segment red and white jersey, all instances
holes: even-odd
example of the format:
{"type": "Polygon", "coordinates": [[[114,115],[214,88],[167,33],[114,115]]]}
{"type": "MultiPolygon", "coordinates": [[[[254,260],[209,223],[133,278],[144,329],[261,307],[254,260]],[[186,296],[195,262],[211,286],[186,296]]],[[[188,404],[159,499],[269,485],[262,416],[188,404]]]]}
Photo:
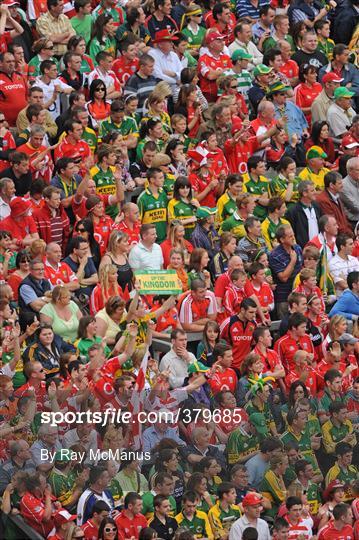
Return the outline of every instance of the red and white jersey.
{"type": "Polygon", "coordinates": [[[54,268],[46,259],[44,263],[45,269],[45,278],[50,281],[53,286],[59,285],[63,285],[72,282],[77,282],[78,280],[75,274],[66,262],[59,262],[57,268],[54,268]]]}
{"type": "Polygon", "coordinates": [[[182,299],[179,314],[180,322],[189,324],[194,323],[198,320],[204,318],[217,313],[216,301],[214,293],[210,291],[207,291],[204,299],[200,301],[195,300],[190,292],[187,296],[182,299]]]}
{"type": "MultiPolygon", "coordinates": [[[[1,151],[4,152],[11,150],[16,148],[15,140],[14,140],[13,136],[9,130],[7,130],[5,134],[2,138],[1,147],[1,151]]],[[[10,166],[10,165],[9,161],[0,158],[0,172],[4,170],[10,166]]]]}
{"type": "Polygon", "coordinates": [[[296,540],[299,536],[303,540],[309,540],[312,536],[312,529],[313,523],[311,519],[300,519],[297,524],[290,523],[288,519],[287,520],[290,526],[288,536],[288,540],[296,540]]]}
{"type": "Polygon", "coordinates": [[[112,69],[114,73],[121,85],[123,87],[127,81],[132,75],[138,71],[139,65],[139,59],[137,58],[130,62],[126,62],[126,57],[122,56],[115,60],[112,66],[112,69]]]}
{"type": "Polygon", "coordinates": [[[110,70],[105,73],[99,70],[99,67],[95,67],[95,69],[89,74],[88,79],[89,88],[93,80],[99,79],[103,81],[107,89],[114,87],[116,91],[120,91],[121,87],[120,83],[114,71],[110,70]]]}
{"type": "Polygon", "coordinates": [[[275,349],[279,356],[281,362],[287,372],[295,369],[295,364],[293,359],[295,354],[298,350],[303,350],[309,353],[314,354],[314,349],[313,344],[310,337],[306,333],[303,337],[299,337],[297,341],[288,333],[287,333],[275,342],[275,349]]]}
{"type": "Polygon", "coordinates": [[[240,305],[246,296],[245,289],[240,289],[231,282],[225,291],[223,301],[223,306],[227,317],[238,314],[240,310],[240,305]]]}
{"type": "Polygon", "coordinates": [[[126,222],[126,220],[124,220],[119,223],[115,222],[113,228],[114,230],[118,230],[127,234],[128,234],[129,238],[129,243],[131,247],[135,246],[139,242],[140,238],[140,230],[141,224],[140,222],[133,224],[133,229],[130,228],[126,222]]]}
{"type": "Polygon", "coordinates": [[[264,365],[264,372],[270,371],[271,372],[280,367],[283,367],[281,361],[280,361],[278,353],[272,349],[266,349],[266,352],[263,354],[258,346],[257,346],[253,349],[253,353],[258,354],[261,358],[262,361],[264,365]]]}
{"type": "Polygon", "coordinates": [[[200,77],[200,87],[203,93],[211,94],[215,98],[218,94],[218,90],[217,85],[215,80],[210,80],[206,77],[210,71],[222,70],[223,71],[232,67],[232,62],[230,57],[225,54],[221,54],[217,57],[213,56],[209,51],[207,53],[199,57],[198,64],[198,70],[200,77]]]}
{"type": "Polygon", "coordinates": [[[331,521],[320,530],[318,536],[318,540],[354,540],[354,534],[352,526],[348,525],[344,525],[346,526],[340,530],[336,529],[333,521],[331,521]]]}

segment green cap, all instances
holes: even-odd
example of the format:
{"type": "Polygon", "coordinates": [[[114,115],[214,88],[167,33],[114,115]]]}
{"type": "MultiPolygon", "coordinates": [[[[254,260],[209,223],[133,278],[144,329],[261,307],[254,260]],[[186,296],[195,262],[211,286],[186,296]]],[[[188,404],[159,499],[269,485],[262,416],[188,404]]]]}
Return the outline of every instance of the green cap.
{"type": "Polygon", "coordinates": [[[67,449],[62,449],[58,451],[55,454],[54,460],[56,461],[63,462],[67,462],[71,461],[69,454],[71,452],[67,449]]]}
{"type": "Polygon", "coordinates": [[[261,413],[253,413],[249,416],[249,420],[259,434],[264,436],[268,435],[268,431],[266,423],[265,416],[261,413]]]}
{"type": "Polygon", "coordinates": [[[282,81],[277,81],[269,85],[267,93],[266,92],[267,96],[277,93],[282,92],[286,92],[291,89],[290,88],[290,87],[285,85],[282,81]]]}
{"type": "Polygon", "coordinates": [[[252,60],[253,56],[248,53],[243,49],[237,49],[232,53],[231,58],[234,61],[238,61],[236,60],[241,59],[252,60]]]}
{"type": "Polygon", "coordinates": [[[200,362],[199,361],[195,361],[195,362],[189,365],[188,368],[188,374],[200,373],[204,373],[209,371],[209,368],[200,362]]]}
{"type": "Polygon", "coordinates": [[[203,219],[208,217],[217,213],[217,208],[211,208],[204,206],[205,207],[201,207],[197,208],[196,213],[196,217],[199,219],[203,219]]]}
{"type": "Polygon", "coordinates": [[[306,154],[306,159],[309,160],[315,158],[321,158],[325,159],[328,157],[321,147],[317,146],[313,146],[309,148],[306,154]]]}
{"type": "Polygon", "coordinates": [[[269,67],[263,64],[258,64],[253,71],[254,78],[255,77],[262,75],[269,74],[272,70],[274,68],[270,67],[269,67]]]}
{"type": "Polygon", "coordinates": [[[345,87],[340,86],[334,90],[334,99],[343,98],[350,98],[354,96],[355,94],[356,93],[352,92],[345,87]]]}

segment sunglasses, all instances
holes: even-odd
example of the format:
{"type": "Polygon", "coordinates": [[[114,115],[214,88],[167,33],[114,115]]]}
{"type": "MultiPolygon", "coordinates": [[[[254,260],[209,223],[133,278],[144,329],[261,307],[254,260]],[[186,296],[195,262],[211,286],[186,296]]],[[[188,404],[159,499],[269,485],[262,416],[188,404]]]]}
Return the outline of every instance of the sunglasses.
{"type": "Polygon", "coordinates": [[[54,45],[49,46],[43,47],[44,50],[50,50],[54,49],[54,45]]]}
{"type": "Polygon", "coordinates": [[[111,528],[104,528],[104,532],[108,533],[113,532],[117,532],[117,528],[113,527],[111,528]]]}
{"type": "Polygon", "coordinates": [[[97,88],[96,90],[97,92],[101,91],[105,92],[105,88],[97,88]]]}
{"type": "Polygon", "coordinates": [[[238,85],[232,86],[231,84],[230,88],[233,89],[238,89],[238,85]]]}
{"type": "Polygon", "coordinates": [[[80,233],[85,232],[86,232],[85,228],[77,228],[77,232],[82,232],[80,233]]]}

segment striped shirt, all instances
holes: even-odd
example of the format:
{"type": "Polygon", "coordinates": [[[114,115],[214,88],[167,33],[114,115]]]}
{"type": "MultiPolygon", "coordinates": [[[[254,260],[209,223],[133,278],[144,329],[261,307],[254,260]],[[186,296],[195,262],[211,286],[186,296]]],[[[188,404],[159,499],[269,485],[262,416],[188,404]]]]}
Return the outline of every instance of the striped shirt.
{"type": "Polygon", "coordinates": [[[156,77],[152,76],[145,78],[141,77],[137,72],[128,79],[124,88],[124,97],[133,94],[137,95],[138,101],[138,107],[136,112],[142,116],[145,112],[145,102],[159,81],[156,77]]]}
{"type": "MultiPolygon", "coordinates": [[[[37,31],[41,37],[45,37],[49,39],[54,35],[68,33],[72,36],[75,35],[75,31],[72,26],[70,20],[66,15],[62,14],[57,18],[53,17],[51,13],[47,12],[40,17],[37,21],[36,26],[37,31]]],[[[67,50],[67,44],[63,43],[54,43],[53,54],[57,56],[62,56],[67,50]]]]}
{"type": "Polygon", "coordinates": [[[269,4],[268,0],[258,0],[258,4],[257,8],[250,0],[236,0],[236,9],[238,18],[247,17],[254,19],[259,19],[259,12],[260,8],[264,6],[269,4]]]}
{"type": "Polygon", "coordinates": [[[216,306],[216,299],[214,293],[210,291],[207,291],[204,300],[198,301],[194,299],[191,293],[186,296],[183,300],[181,305],[179,314],[180,322],[190,324],[197,321],[196,320],[208,317],[210,315],[216,314],[217,311],[216,306]]]}

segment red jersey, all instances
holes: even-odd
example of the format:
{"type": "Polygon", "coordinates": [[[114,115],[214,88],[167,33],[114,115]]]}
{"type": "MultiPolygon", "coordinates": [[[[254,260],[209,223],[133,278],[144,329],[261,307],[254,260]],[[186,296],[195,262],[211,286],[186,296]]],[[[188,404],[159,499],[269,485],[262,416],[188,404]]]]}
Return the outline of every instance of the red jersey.
{"type": "Polygon", "coordinates": [[[310,540],[312,537],[312,533],[311,528],[307,522],[303,519],[300,518],[297,524],[295,524],[291,523],[286,517],[289,525],[288,540],[295,540],[299,537],[303,540],[310,540]]]}
{"type": "Polygon", "coordinates": [[[20,511],[22,516],[27,523],[41,535],[46,538],[53,529],[54,527],[54,522],[50,517],[50,520],[45,522],[43,518],[45,511],[45,505],[44,500],[36,497],[30,492],[26,492],[22,498],[20,502],[20,511]]]}
{"type": "Polygon", "coordinates": [[[219,70],[224,71],[232,66],[232,62],[229,56],[225,54],[220,54],[218,58],[208,52],[208,53],[201,56],[198,61],[198,65],[199,81],[200,87],[203,93],[209,95],[214,101],[218,94],[218,88],[215,80],[209,80],[206,75],[211,71],[219,70]]]}
{"type": "MultiPolygon", "coordinates": [[[[74,197],[72,204],[72,208],[74,213],[78,218],[80,220],[84,219],[88,215],[88,211],[86,207],[86,203],[87,199],[86,197],[82,197],[80,202],[76,202],[76,197],[74,197]]],[[[104,204],[105,208],[109,205],[109,201],[110,195],[106,194],[102,194],[96,193],[96,196],[100,198],[104,204]]]]}
{"type": "MultiPolygon", "coordinates": [[[[2,152],[6,152],[8,151],[16,148],[15,140],[14,140],[13,136],[9,130],[7,130],[1,141],[0,150],[2,152]]],[[[0,172],[4,170],[10,166],[9,161],[5,159],[0,159],[0,172]]]]}
{"type": "Polygon", "coordinates": [[[84,532],[86,540],[98,540],[98,533],[99,529],[90,518],[89,520],[84,523],[81,527],[84,532]]]}
{"type": "Polygon", "coordinates": [[[22,152],[28,155],[30,160],[30,170],[32,174],[34,180],[40,178],[44,180],[49,184],[52,178],[54,169],[54,164],[51,157],[50,152],[44,155],[42,159],[42,163],[41,168],[33,165],[39,154],[46,150],[46,146],[42,145],[38,148],[34,148],[28,140],[28,142],[18,147],[17,150],[18,152],[22,152]]]}
{"type": "Polygon", "coordinates": [[[217,371],[212,375],[210,379],[208,379],[208,383],[214,396],[220,392],[226,390],[228,390],[234,394],[236,387],[238,379],[236,374],[234,370],[230,368],[222,368],[222,371],[217,371]]]}
{"type": "Polygon", "coordinates": [[[223,306],[227,317],[230,317],[239,313],[241,303],[246,296],[245,289],[240,289],[231,282],[227,288],[226,288],[223,299],[223,306]]]}
{"type": "Polygon", "coordinates": [[[238,369],[240,369],[241,364],[246,355],[251,351],[251,346],[254,329],[256,328],[256,323],[253,321],[246,321],[244,322],[236,315],[227,319],[222,323],[220,333],[221,338],[225,339],[232,347],[233,351],[233,362],[232,366],[238,369]]]}
{"type": "Polygon", "coordinates": [[[136,58],[132,61],[128,63],[125,58],[126,57],[122,56],[115,60],[112,66],[112,69],[121,85],[124,86],[127,81],[132,75],[138,71],[139,65],[139,60],[140,59],[136,58]]]}
{"type": "Polygon", "coordinates": [[[245,142],[239,141],[233,145],[233,138],[225,142],[224,150],[229,167],[231,173],[235,174],[239,173],[244,174],[248,172],[247,166],[248,158],[261,147],[256,137],[251,137],[245,142]]]}
{"type": "Polygon", "coordinates": [[[226,434],[230,434],[233,430],[239,427],[244,422],[248,422],[248,415],[246,411],[242,408],[236,407],[234,410],[226,409],[226,415],[223,410],[223,412],[221,416],[221,420],[217,424],[220,429],[226,434]],[[229,415],[227,415],[229,410],[229,415]]]}
{"type": "Polygon", "coordinates": [[[35,393],[36,404],[36,408],[37,412],[42,412],[46,410],[45,403],[47,401],[48,397],[46,389],[46,383],[42,380],[39,385],[35,386],[29,382],[26,383],[17,389],[16,389],[14,394],[16,398],[19,398],[30,395],[28,393],[29,389],[33,389],[35,393]]]}
{"type": "Polygon", "coordinates": [[[262,361],[264,365],[264,367],[263,371],[266,372],[270,371],[272,372],[279,367],[282,367],[282,365],[277,352],[272,349],[266,349],[266,350],[265,354],[262,353],[258,346],[256,346],[253,351],[253,353],[258,354],[261,358],[262,361]]]}
{"type": "Polygon", "coordinates": [[[107,247],[110,235],[112,231],[113,225],[113,221],[111,217],[106,214],[99,219],[98,223],[93,222],[94,226],[94,239],[99,243],[101,257],[106,253],[107,247]]]}
{"type": "Polygon", "coordinates": [[[129,227],[125,220],[124,220],[119,223],[115,223],[113,228],[120,231],[125,233],[128,234],[129,238],[129,242],[131,246],[135,245],[139,242],[140,238],[140,229],[141,225],[140,222],[134,223],[132,229],[129,227]]]}
{"type": "Polygon", "coordinates": [[[221,148],[217,147],[214,151],[209,150],[207,146],[203,145],[210,153],[207,158],[211,160],[210,167],[214,174],[216,179],[221,173],[227,176],[229,173],[229,169],[227,161],[225,156],[221,148]]]}
{"type": "Polygon", "coordinates": [[[299,350],[303,350],[309,353],[314,354],[314,348],[311,340],[308,335],[304,335],[303,337],[299,337],[297,341],[288,333],[287,333],[275,342],[275,350],[278,354],[281,362],[287,372],[295,370],[295,365],[293,359],[295,353],[299,350]]]}
{"type": "Polygon", "coordinates": [[[354,534],[353,529],[351,525],[346,525],[340,530],[336,529],[335,526],[334,521],[331,521],[320,530],[318,536],[318,540],[354,540],[354,534]]]}
{"type": "Polygon", "coordinates": [[[14,220],[10,215],[1,222],[1,230],[11,233],[13,239],[19,240],[19,241],[26,237],[29,234],[38,233],[37,228],[34,220],[32,216],[23,216],[21,222],[14,220]]]}
{"type": "Polygon", "coordinates": [[[218,277],[214,285],[214,291],[216,298],[223,298],[225,293],[226,288],[230,285],[231,281],[230,275],[228,271],[218,277]]]}
{"type": "Polygon", "coordinates": [[[178,307],[177,307],[179,314],[181,324],[182,323],[192,324],[201,319],[209,317],[208,315],[216,314],[216,302],[214,294],[210,291],[207,291],[205,298],[202,300],[195,300],[190,292],[185,294],[180,298],[178,307]]]}
{"type": "Polygon", "coordinates": [[[140,514],[135,515],[133,519],[127,517],[123,510],[115,519],[118,529],[118,536],[119,540],[125,540],[133,537],[138,540],[140,531],[148,526],[147,521],[144,515],[140,514]]]}
{"type": "MultiPolygon", "coordinates": [[[[189,176],[189,180],[193,189],[197,194],[201,194],[208,185],[214,178],[212,172],[209,172],[204,175],[199,176],[195,171],[192,171],[189,176]]],[[[201,206],[206,206],[212,208],[216,207],[217,195],[217,188],[213,188],[201,201],[201,206]]]]}
{"type": "Polygon", "coordinates": [[[10,76],[0,71],[0,107],[4,114],[6,120],[11,127],[15,127],[18,113],[28,105],[27,98],[27,93],[28,89],[26,79],[19,73],[15,72],[10,76]]]}
{"type": "Polygon", "coordinates": [[[273,309],[274,305],[274,297],[273,292],[270,286],[267,282],[262,283],[259,289],[255,288],[251,280],[247,280],[244,288],[246,296],[251,297],[249,296],[256,295],[261,306],[264,310],[268,310],[266,317],[267,320],[270,320],[269,312],[273,309]]]}
{"type": "Polygon", "coordinates": [[[322,292],[320,288],[316,286],[309,293],[308,291],[302,283],[301,283],[292,291],[294,292],[301,293],[307,296],[308,298],[309,294],[314,294],[320,298],[322,306],[322,312],[325,313],[325,304],[322,292]]]}
{"type": "MultiPolygon", "coordinates": [[[[316,372],[313,369],[309,374],[304,384],[305,384],[310,396],[315,397],[318,391],[318,384],[316,372]]],[[[285,377],[284,381],[288,390],[293,382],[300,380],[301,373],[299,373],[295,370],[291,370],[285,377]]]]}
{"type": "Polygon", "coordinates": [[[299,69],[298,65],[294,60],[290,59],[287,62],[283,63],[279,70],[279,72],[283,74],[287,79],[290,79],[298,77],[299,73],[299,69]]]}
{"type": "Polygon", "coordinates": [[[44,263],[45,269],[45,279],[49,280],[53,286],[66,284],[72,282],[79,281],[75,274],[66,262],[59,262],[57,269],[55,269],[46,259],[44,263]]]}
{"type": "Polygon", "coordinates": [[[81,173],[86,173],[86,167],[84,161],[90,157],[91,157],[91,151],[89,146],[86,142],[82,140],[78,141],[74,144],[69,141],[68,137],[64,137],[62,141],[59,146],[55,150],[55,162],[61,157],[68,157],[76,159],[74,160],[79,160],[80,173],[83,177],[85,175],[81,173]]]}
{"type": "MultiPolygon", "coordinates": [[[[298,107],[302,109],[305,108],[310,108],[313,102],[322,90],[321,84],[317,82],[312,85],[314,86],[308,86],[306,83],[302,83],[297,86],[295,90],[295,102],[298,107]]],[[[305,116],[310,127],[311,121],[311,112],[305,114],[305,116]]]]}

